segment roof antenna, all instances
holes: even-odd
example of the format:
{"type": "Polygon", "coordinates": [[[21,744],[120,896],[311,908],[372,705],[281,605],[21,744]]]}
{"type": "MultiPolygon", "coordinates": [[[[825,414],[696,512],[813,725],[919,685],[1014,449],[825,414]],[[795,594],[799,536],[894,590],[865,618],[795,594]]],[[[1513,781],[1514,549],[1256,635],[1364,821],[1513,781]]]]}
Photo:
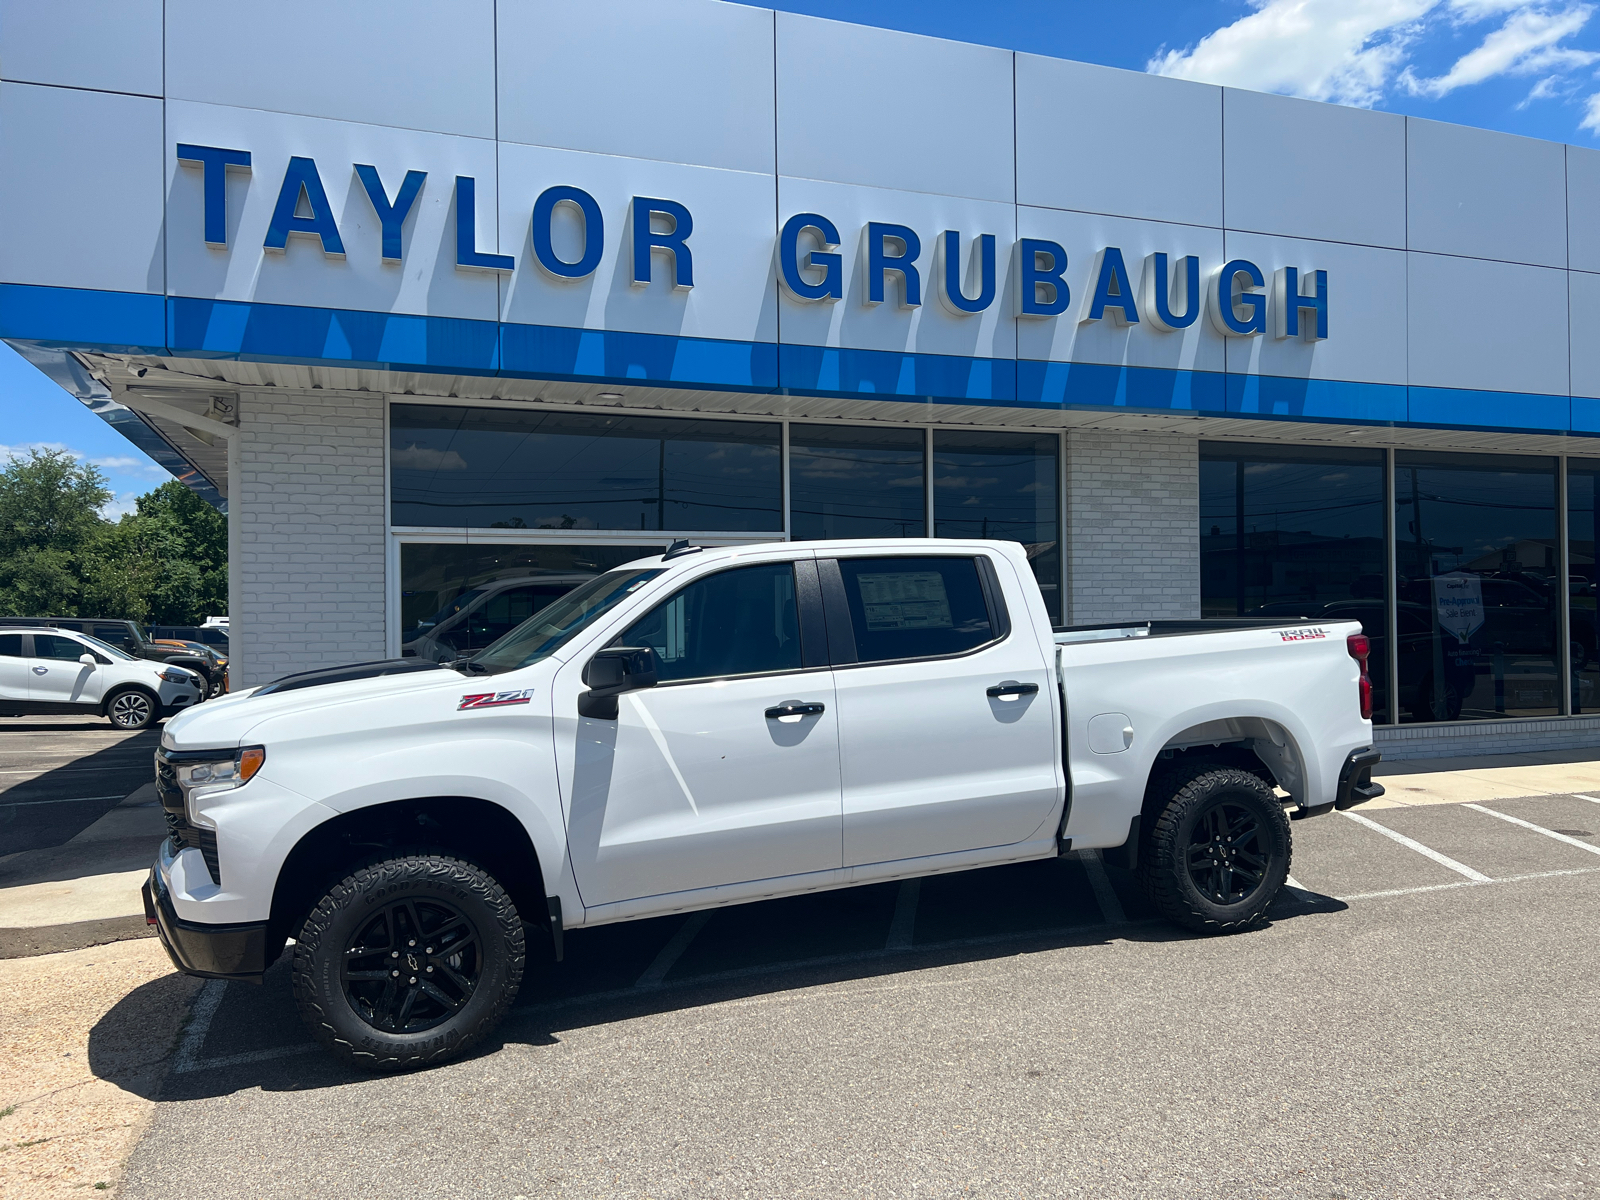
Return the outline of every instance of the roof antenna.
{"type": "Polygon", "coordinates": [[[691,545],[686,539],[679,539],[671,543],[662,556],[662,561],[668,561],[674,558],[689,554],[701,552],[703,547],[691,545]]]}

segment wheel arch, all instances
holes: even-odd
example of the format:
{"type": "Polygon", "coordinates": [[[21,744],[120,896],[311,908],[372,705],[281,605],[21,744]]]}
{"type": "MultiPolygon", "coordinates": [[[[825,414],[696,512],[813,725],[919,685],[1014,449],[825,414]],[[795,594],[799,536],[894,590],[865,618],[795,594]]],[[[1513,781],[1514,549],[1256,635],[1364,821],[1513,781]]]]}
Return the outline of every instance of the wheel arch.
{"type": "Polygon", "coordinates": [[[525,923],[546,926],[549,918],[545,875],[534,842],[521,820],[502,804],[472,796],[427,796],[373,804],[337,814],[304,833],[292,847],[279,870],[274,887],[268,934],[271,945],[291,936],[326,891],[363,864],[424,850],[461,858],[483,868],[504,887],[525,923]]]}
{"type": "Polygon", "coordinates": [[[1192,724],[1169,736],[1152,761],[1146,780],[1140,816],[1142,827],[1148,831],[1168,797],[1161,795],[1161,782],[1176,770],[1228,766],[1246,770],[1287,792],[1297,805],[1304,806],[1316,767],[1309,763],[1295,732],[1284,723],[1269,716],[1255,715],[1211,719],[1192,724]]]}
{"type": "Polygon", "coordinates": [[[142,692],[149,697],[159,717],[164,706],[159,691],[142,683],[129,681],[110,685],[100,700],[99,711],[101,716],[109,717],[111,703],[120,695],[130,691],[142,692]]]}

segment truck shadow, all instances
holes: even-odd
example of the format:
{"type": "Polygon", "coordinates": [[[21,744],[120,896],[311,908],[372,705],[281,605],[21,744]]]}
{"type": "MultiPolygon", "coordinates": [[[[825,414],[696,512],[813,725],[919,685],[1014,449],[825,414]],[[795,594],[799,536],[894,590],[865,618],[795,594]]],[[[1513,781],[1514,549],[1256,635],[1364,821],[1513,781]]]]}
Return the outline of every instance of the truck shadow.
{"type": "MultiPolygon", "coordinates": [[[[564,962],[554,963],[544,931],[529,927],[529,968],[520,994],[504,1024],[469,1056],[470,1060],[510,1049],[555,1045],[566,1031],[813,987],[856,982],[1043,952],[1089,948],[1120,940],[1156,943],[1206,941],[1157,917],[1128,873],[1108,869],[1115,906],[1098,901],[1081,861],[1061,859],[927,878],[909,886],[891,883],[568,932],[564,962]]],[[[263,985],[227,984],[205,1028],[188,1030],[162,1085],[140,1093],[166,1101],[201,1099],[247,1090],[308,1091],[367,1081],[373,1076],[346,1068],[316,1047],[296,1015],[287,954],[269,970],[263,985]]],[[[90,1035],[90,1066],[99,1074],[97,1047],[126,1042],[125,1023],[140,1010],[140,988],[112,1009],[90,1035]]],[[[1274,903],[1266,927],[1346,908],[1334,899],[1287,891],[1274,903]]]]}
{"type": "MultiPolygon", "coordinates": [[[[5,749],[20,770],[26,771],[33,752],[44,760],[60,763],[34,777],[0,789],[0,853],[9,854],[61,846],[117,806],[122,799],[153,779],[152,756],[159,743],[160,726],[134,735],[116,735],[105,722],[85,725],[94,731],[108,733],[108,745],[61,763],[51,747],[50,735],[76,730],[78,726],[33,724],[20,721],[0,726],[0,731],[11,733],[37,733],[39,738],[22,746],[9,739],[5,749]]],[[[15,873],[19,861],[11,858],[7,864],[15,873]]]]}

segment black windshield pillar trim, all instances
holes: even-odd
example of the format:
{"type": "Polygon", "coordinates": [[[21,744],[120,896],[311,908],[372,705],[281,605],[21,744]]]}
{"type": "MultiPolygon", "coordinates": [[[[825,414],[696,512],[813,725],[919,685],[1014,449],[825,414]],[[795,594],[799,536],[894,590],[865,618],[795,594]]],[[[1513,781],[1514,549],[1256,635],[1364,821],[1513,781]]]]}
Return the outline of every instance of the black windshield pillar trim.
{"type": "Polygon", "coordinates": [[[803,669],[829,666],[829,651],[821,581],[815,559],[807,558],[794,561],[797,612],[801,643],[803,669]]]}
{"type": "Polygon", "coordinates": [[[859,662],[848,602],[838,561],[833,558],[817,559],[816,564],[820,579],[827,634],[830,663],[835,667],[855,665],[859,662]]]}
{"type": "Polygon", "coordinates": [[[1011,631],[1009,615],[992,559],[986,555],[976,555],[979,576],[996,641],[1004,640],[1011,631]]]}

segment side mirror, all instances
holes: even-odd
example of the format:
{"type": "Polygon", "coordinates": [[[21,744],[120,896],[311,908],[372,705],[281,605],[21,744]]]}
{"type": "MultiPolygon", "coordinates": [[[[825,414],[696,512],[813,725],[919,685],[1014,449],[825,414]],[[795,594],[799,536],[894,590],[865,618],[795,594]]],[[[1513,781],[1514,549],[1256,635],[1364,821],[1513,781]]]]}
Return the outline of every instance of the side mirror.
{"type": "Polygon", "coordinates": [[[653,647],[611,647],[598,651],[585,667],[581,678],[590,688],[578,697],[579,716],[603,720],[615,720],[619,717],[617,697],[623,693],[653,687],[657,684],[659,661],[653,647]]]}
{"type": "Polygon", "coordinates": [[[97,664],[97,658],[92,654],[86,652],[79,657],[78,662],[83,665],[93,667],[97,664]]]}

